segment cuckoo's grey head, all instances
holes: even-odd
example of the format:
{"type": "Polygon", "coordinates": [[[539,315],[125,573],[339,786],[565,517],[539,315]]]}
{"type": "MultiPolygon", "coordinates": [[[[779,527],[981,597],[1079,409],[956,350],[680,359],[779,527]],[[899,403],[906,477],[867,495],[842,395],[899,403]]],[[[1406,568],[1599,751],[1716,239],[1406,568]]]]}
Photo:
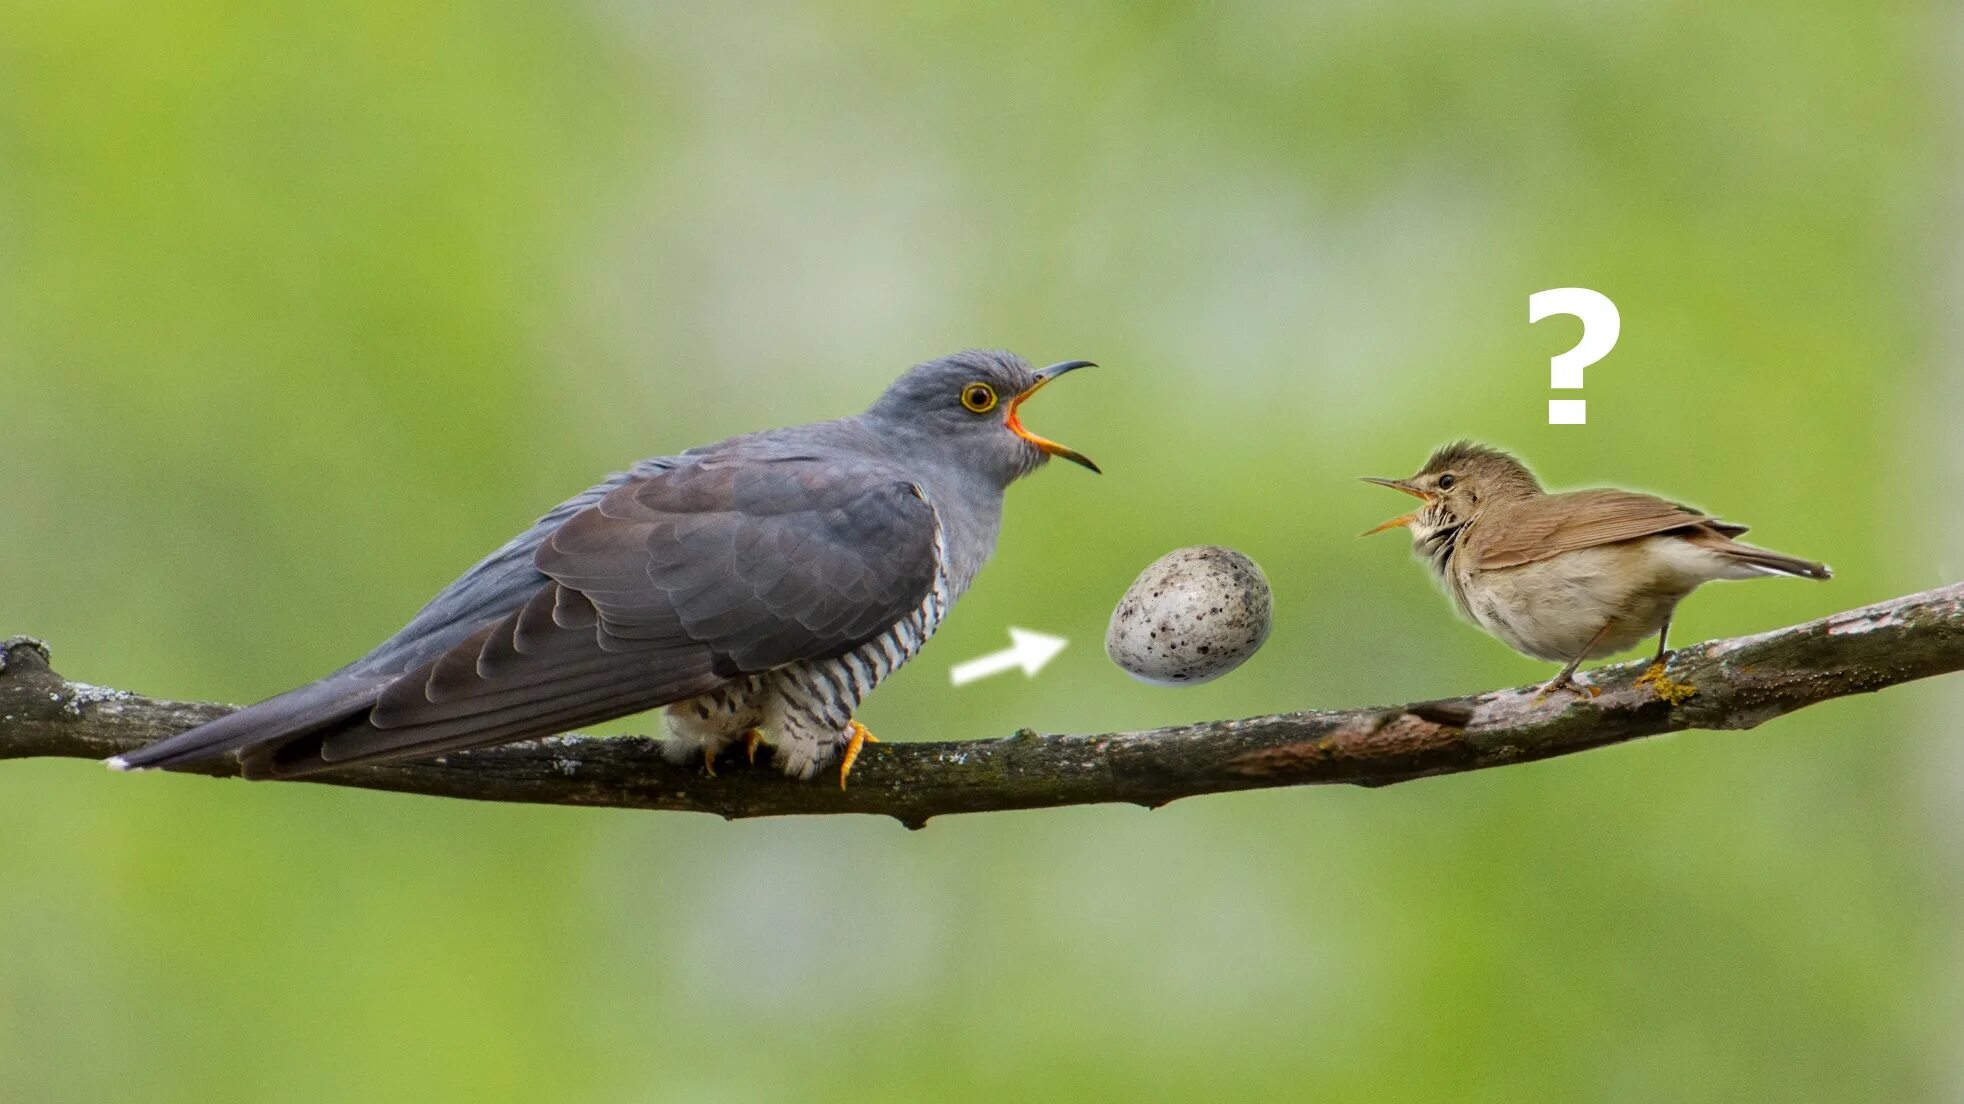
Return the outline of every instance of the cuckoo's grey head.
{"type": "Polygon", "coordinates": [[[920,452],[947,459],[968,470],[984,473],[1003,486],[1038,468],[1051,456],[1066,458],[1097,473],[1097,465],[1080,453],[1027,431],[1020,420],[1019,409],[1026,400],[1056,377],[1091,364],[1087,361],[1067,361],[1038,370],[1011,352],[971,349],[913,367],[886,390],[864,415],[884,440],[906,452],[920,452]]]}

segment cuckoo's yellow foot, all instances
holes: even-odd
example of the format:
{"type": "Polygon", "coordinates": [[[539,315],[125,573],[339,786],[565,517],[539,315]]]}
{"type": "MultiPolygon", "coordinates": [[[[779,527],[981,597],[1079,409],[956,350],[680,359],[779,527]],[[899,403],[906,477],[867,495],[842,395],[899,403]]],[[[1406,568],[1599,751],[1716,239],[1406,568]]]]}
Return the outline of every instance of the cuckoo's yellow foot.
{"type": "Polygon", "coordinates": [[[855,719],[849,722],[849,737],[842,755],[839,772],[839,785],[842,790],[846,789],[848,776],[862,749],[864,744],[881,742],[872,732],[855,719]]]}

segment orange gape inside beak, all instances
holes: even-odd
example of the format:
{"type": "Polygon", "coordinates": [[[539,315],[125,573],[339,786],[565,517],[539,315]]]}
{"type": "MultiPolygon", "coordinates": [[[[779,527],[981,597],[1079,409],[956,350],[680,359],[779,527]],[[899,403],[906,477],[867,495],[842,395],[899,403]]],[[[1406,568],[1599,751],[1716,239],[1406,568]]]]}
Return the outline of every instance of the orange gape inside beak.
{"type": "Polygon", "coordinates": [[[1077,368],[1093,366],[1090,362],[1070,361],[1048,367],[1037,373],[1037,382],[1012,398],[1007,405],[1005,424],[1009,430],[1044,453],[1074,462],[1096,473],[1101,473],[1101,469],[1085,455],[1058,443],[1031,433],[1022,425],[1019,415],[1020,405],[1054,379],[1077,368]]]}
{"type": "MultiPolygon", "coordinates": [[[[1431,496],[1413,486],[1409,481],[1364,476],[1363,481],[1392,488],[1429,502],[1431,496]]],[[[1414,511],[1391,519],[1359,535],[1368,536],[1389,530],[1406,526],[1416,520],[1418,512],[1414,511]]]]}
{"type": "Polygon", "coordinates": [[[1404,527],[1415,521],[1417,516],[1416,512],[1411,512],[1388,520],[1371,529],[1360,534],[1360,536],[1368,536],[1396,528],[1404,527]]]}

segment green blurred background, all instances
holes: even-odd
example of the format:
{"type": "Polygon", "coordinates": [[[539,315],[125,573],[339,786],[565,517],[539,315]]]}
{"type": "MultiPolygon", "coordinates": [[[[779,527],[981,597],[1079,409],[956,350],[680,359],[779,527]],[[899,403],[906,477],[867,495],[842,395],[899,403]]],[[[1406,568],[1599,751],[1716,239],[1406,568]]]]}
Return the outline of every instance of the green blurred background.
{"type": "MultiPolygon", "coordinates": [[[[888,739],[1107,729],[1463,693],[1549,674],[1458,621],[1398,537],[1354,539],[1402,501],[1353,477],[1407,473],[1442,439],[1467,434],[1519,449],[1554,487],[1606,481],[1664,492],[1750,523],[1769,546],[1833,562],[1837,580],[1709,587],[1681,611],[1678,642],[1764,629],[1964,577],[1955,309],[1964,216],[1956,184],[1959,21],[1948,4],[1487,3],[1191,4],[510,3],[72,3],[0,5],[0,631],[46,636],[68,676],[167,696],[252,701],[361,653],[481,553],[608,469],[735,432],[855,411],[906,364],[972,344],[1103,363],[1031,405],[1031,425],[1100,459],[1104,478],[1057,465],[1014,490],[1000,552],[936,642],[861,714],[888,739]],[[1241,672],[1198,690],[1150,689],[1120,675],[1098,645],[1115,598],[1149,559],[1201,541],[1242,548],[1276,586],[1275,635],[1241,672]],[[1572,320],[1526,324],[1528,293],[1573,283],[1603,290],[1622,308],[1622,342],[1587,374],[1588,427],[1545,426],[1548,358],[1575,342],[1572,320]],[[1011,622],[1075,640],[1049,672],[948,690],[948,666],[1000,646],[1011,622]]],[[[1543,764],[1369,792],[1332,788],[936,821],[926,832],[844,817],[729,824],[698,816],[495,806],[318,788],[111,775],[84,761],[17,761],[0,768],[0,1101],[477,1100],[1941,1100],[1964,1093],[1963,687],[1939,681],[1821,707],[1744,734],[1690,734],[1543,764]]]]}

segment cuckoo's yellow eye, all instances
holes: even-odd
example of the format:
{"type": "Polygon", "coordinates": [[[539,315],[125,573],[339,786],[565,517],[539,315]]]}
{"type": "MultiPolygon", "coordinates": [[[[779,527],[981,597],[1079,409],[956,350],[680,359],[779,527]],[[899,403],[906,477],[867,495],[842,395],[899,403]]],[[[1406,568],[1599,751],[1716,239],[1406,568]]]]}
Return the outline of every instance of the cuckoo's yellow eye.
{"type": "Polygon", "coordinates": [[[961,394],[961,400],[965,408],[974,413],[981,414],[991,410],[999,403],[996,391],[988,384],[980,382],[973,382],[964,387],[961,394]]]}

